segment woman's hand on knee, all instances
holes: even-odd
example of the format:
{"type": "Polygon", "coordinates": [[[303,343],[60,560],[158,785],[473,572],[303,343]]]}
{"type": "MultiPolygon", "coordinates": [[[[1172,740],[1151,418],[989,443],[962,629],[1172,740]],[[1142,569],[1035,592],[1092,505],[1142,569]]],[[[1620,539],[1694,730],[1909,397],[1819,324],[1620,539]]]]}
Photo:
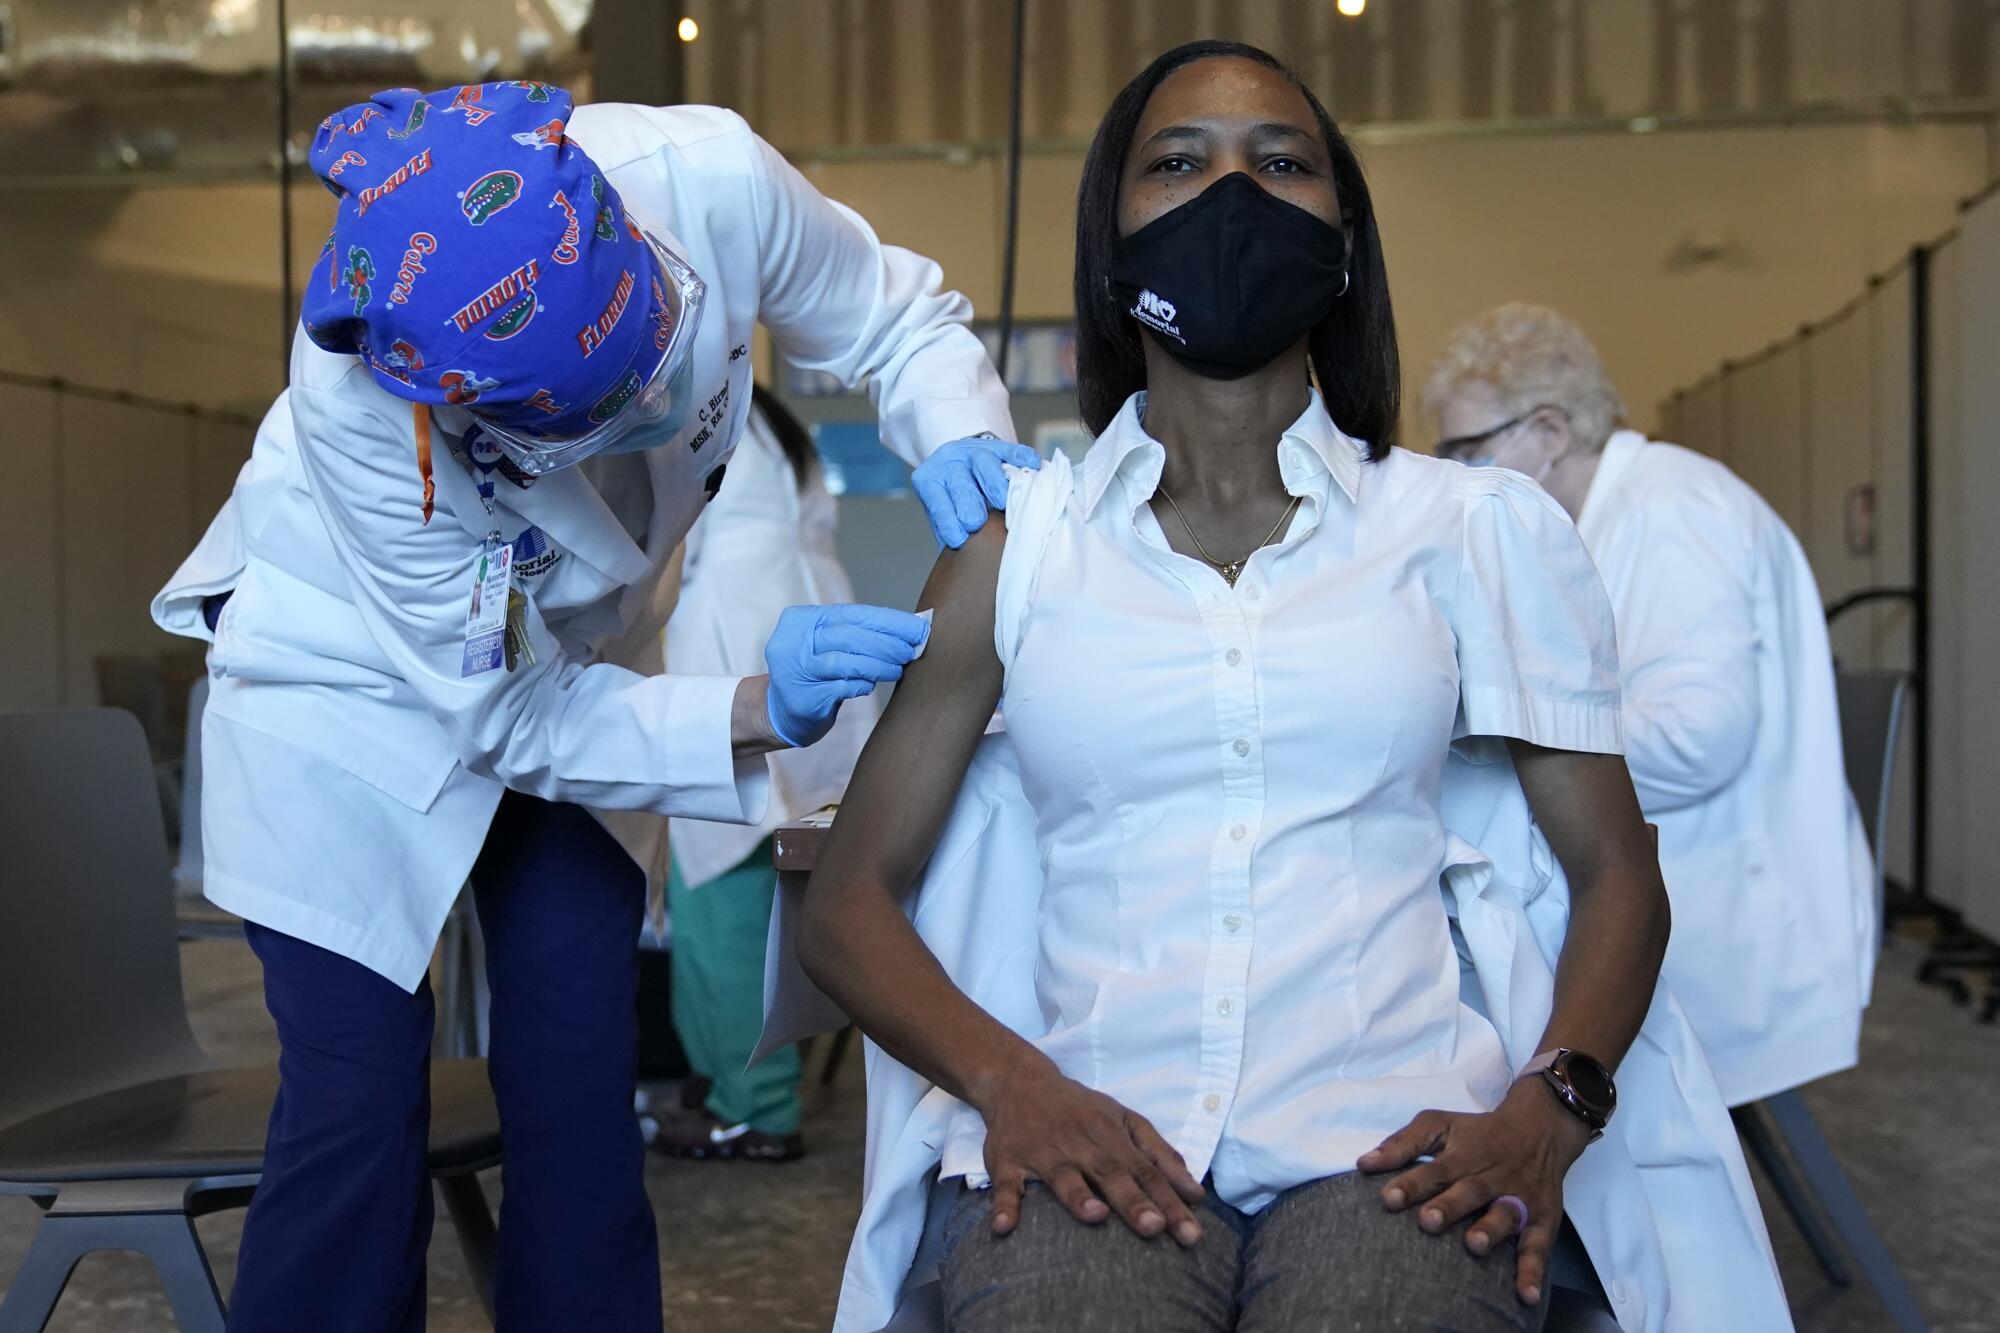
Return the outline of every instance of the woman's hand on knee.
{"type": "Polygon", "coordinates": [[[1110,1098],[1063,1076],[1051,1063],[1041,1059],[1007,1079],[981,1111],[987,1129],[985,1160],[992,1183],[992,1230],[1007,1235],[1018,1223],[1025,1184],[1038,1180],[1081,1222],[1096,1226],[1115,1214],[1141,1238],[1167,1233],[1184,1247],[1198,1243],[1202,1230],[1191,1209],[1205,1193],[1189,1173],[1181,1156],[1147,1121],[1110,1098]]]}
{"type": "Polygon", "coordinates": [[[1510,1237],[1518,1237],[1516,1287],[1520,1300],[1532,1306],[1540,1301],[1556,1233],[1562,1221],[1562,1185],[1568,1169],[1591,1140],[1589,1128],[1559,1105],[1536,1079],[1517,1082],[1499,1107],[1490,1113],[1424,1112],[1357,1161],[1361,1170],[1373,1174],[1398,1172],[1381,1190],[1385,1207],[1394,1213],[1420,1206],[1418,1225],[1434,1235],[1472,1217],[1463,1242],[1475,1254],[1484,1255],[1510,1237]]]}

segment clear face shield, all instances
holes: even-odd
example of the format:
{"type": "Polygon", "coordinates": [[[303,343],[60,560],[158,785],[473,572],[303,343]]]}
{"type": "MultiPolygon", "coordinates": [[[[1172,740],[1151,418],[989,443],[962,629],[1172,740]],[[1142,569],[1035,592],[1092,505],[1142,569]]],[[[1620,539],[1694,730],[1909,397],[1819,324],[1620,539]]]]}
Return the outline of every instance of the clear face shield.
{"type": "Polygon", "coordinates": [[[656,260],[655,281],[659,282],[672,332],[649,374],[636,365],[598,400],[588,415],[593,425],[583,433],[557,437],[494,421],[474,409],[474,413],[510,461],[527,476],[542,476],[605,452],[624,452],[657,446],[675,437],[692,409],[693,350],[707,293],[705,284],[689,265],[649,231],[644,236],[656,260]]]}

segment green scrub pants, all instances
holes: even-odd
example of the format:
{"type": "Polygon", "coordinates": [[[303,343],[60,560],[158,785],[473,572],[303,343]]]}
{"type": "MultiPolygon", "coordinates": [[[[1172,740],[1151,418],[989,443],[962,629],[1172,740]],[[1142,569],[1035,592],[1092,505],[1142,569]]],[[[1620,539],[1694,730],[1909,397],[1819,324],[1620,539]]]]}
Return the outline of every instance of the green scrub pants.
{"type": "Polygon", "coordinates": [[[706,1107],[726,1125],[745,1123],[762,1132],[781,1135],[796,1132],[800,1126],[799,1083],[802,1065],[795,1046],[771,1053],[752,1070],[744,1067],[761,1033],[765,949],[776,886],[771,840],[766,839],[733,869],[693,888],[684,882],[677,862],[670,866],[668,890],[672,935],[672,1001],[675,1026],[693,1071],[713,1081],[706,1107]]]}

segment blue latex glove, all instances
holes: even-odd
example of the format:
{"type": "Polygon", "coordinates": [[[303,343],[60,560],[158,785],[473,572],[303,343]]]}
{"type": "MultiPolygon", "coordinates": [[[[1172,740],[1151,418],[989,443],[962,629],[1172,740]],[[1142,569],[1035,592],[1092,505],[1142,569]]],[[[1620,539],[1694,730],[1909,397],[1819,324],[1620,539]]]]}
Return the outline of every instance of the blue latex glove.
{"type": "Polygon", "coordinates": [[[984,436],[955,441],[939,447],[913,474],[913,485],[941,545],[955,550],[986,523],[989,510],[1005,508],[1008,490],[1003,464],[1038,470],[1042,460],[1034,447],[984,436]]]}
{"type": "Polygon", "coordinates": [[[766,706],[773,731],[786,743],[798,748],[816,743],[831,729],[842,701],[871,693],[879,682],[898,680],[929,634],[929,623],[910,613],[867,605],[793,606],[782,613],[764,652],[770,680],[766,706]]]}

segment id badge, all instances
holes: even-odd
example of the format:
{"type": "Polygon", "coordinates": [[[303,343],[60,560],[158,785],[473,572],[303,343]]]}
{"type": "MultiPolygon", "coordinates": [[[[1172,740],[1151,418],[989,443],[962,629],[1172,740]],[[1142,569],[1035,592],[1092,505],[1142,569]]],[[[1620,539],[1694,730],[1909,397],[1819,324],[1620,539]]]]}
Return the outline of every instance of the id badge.
{"type": "Polygon", "coordinates": [[[505,644],[511,574],[512,543],[482,548],[468,605],[461,676],[470,677],[500,668],[505,662],[505,644]]]}

